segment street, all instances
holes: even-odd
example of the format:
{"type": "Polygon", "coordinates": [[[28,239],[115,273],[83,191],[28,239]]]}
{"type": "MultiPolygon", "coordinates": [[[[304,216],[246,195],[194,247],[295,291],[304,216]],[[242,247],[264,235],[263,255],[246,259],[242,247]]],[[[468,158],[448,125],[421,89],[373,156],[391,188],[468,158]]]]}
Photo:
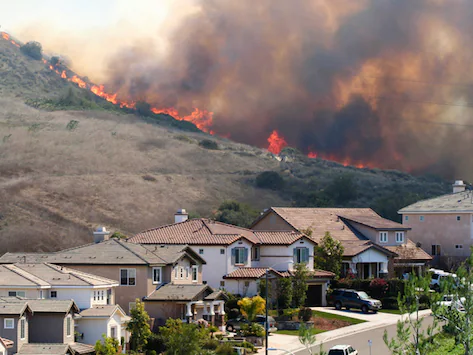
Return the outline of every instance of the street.
{"type": "MultiPolygon", "coordinates": [[[[341,344],[345,344],[353,346],[358,351],[359,355],[389,355],[391,354],[388,349],[383,340],[383,336],[385,329],[388,331],[388,338],[395,336],[397,324],[387,326],[368,330],[331,341],[329,341],[323,344],[323,348],[326,352],[333,346],[341,344]],[[371,352],[368,343],[369,339],[372,341],[371,352]]],[[[423,329],[426,330],[429,325],[432,324],[433,316],[427,316],[424,320],[423,325],[423,329]]],[[[304,350],[293,352],[298,355],[309,355],[308,351],[304,350]]],[[[316,355],[320,347],[318,345],[313,348],[316,355]]]]}

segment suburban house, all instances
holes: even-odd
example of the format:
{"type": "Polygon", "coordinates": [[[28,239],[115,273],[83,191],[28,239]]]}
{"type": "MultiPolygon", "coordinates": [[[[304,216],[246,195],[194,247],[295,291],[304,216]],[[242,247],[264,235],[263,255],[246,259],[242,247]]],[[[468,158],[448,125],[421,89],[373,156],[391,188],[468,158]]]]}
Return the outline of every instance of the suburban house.
{"type": "MultiPolygon", "coordinates": [[[[10,339],[2,338],[0,336],[0,355],[9,355],[8,353],[9,349],[12,349],[13,345],[13,341],[9,340],[10,339]]],[[[11,354],[13,354],[12,351],[11,354]]]]}
{"type": "Polygon", "coordinates": [[[420,271],[432,258],[407,238],[409,227],[383,218],[371,209],[367,208],[273,208],[266,210],[250,227],[255,231],[296,232],[308,234],[313,242],[319,243],[327,231],[335,239],[341,242],[344,248],[342,274],[352,273],[361,278],[380,277],[401,275],[408,270],[414,269],[420,271]]]}
{"type": "MultiPolygon", "coordinates": [[[[8,349],[8,354],[16,354],[21,347],[29,342],[28,324],[32,314],[31,309],[26,302],[20,303],[11,303],[5,302],[0,298],[0,338],[4,339],[8,339],[9,348],[8,349]]],[[[7,347],[6,342],[2,342],[5,348],[7,347]]]]}
{"type": "Polygon", "coordinates": [[[290,277],[296,263],[305,263],[313,276],[309,282],[309,294],[314,295],[308,298],[316,305],[325,305],[325,293],[328,282],[335,276],[331,273],[314,270],[313,259],[315,242],[298,230],[276,231],[255,231],[203,218],[195,219],[188,219],[185,210],[179,210],[175,217],[175,223],[144,231],[128,239],[128,242],[150,247],[157,247],[161,245],[185,245],[207,260],[202,271],[203,283],[213,287],[244,296],[252,296],[257,294],[259,281],[269,268],[270,278],[290,277]]]}
{"type": "Polygon", "coordinates": [[[466,185],[461,180],[457,180],[453,185],[452,193],[420,201],[405,207],[397,212],[402,215],[402,221],[403,225],[411,229],[409,234],[411,239],[419,245],[423,250],[431,255],[435,264],[443,264],[443,266],[448,267],[463,260],[470,255],[470,247],[473,246],[473,191],[466,189],[466,185]]]}
{"type": "MultiPolygon", "coordinates": [[[[169,317],[182,318],[188,320],[198,319],[204,316],[219,321],[223,318],[223,313],[225,297],[221,292],[216,292],[202,282],[202,267],[206,262],[199,254],[186,245],[143,245],[131,243],[115,238],[109,238],[109,233],[105,228],[101,227],[94,232],[94,243],[53,253],[6,253],[0,259],[0,264],[15,262],[17,267],[19,261],[31,263],[43,263],[47,261],[49,265],[54,264],[58,268],[67,266],[83,273],[93,272],[103,278],[118,279],[118,285],[112,295],[115,302],[128,313],[135,304],[136,299],[144,300],[147,313],[159,323],[164,321],[169,317]],[[216,314],[221,316],[212,318],[216,314]],[[167,315],[164,319],[163,314],[167,315]]],[[[91,315],[96,312],[101,314],[113,311],[109,308],[99,311],[88,311],[83,314],[90,319],[96,319],[91,315]]],[[[102,292],[97,295],[102,303],[102,292]]],[[[110,312],[109,320],[113,318],[110,312]]],[[[110,302],[105,304],[114,305],[110,302]]],[[[107,333],[111,333],[110,328],[107,333]]],[[[84,338],[88,335],[84,333],[84,338]]]]}

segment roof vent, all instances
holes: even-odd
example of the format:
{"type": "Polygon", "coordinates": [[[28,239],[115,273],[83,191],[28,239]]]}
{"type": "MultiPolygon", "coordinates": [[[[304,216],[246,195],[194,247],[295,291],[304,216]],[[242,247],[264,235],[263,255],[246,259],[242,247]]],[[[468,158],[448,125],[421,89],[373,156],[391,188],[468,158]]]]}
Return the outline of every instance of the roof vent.
{"type": "Polygon", "coordinates": [[[99,243],[108,240],[110,235],[110,231],[107,231],[106,227],[102,226],[99,226],[93,233],[94,239],[94,243],[99,243]]]}
{"type": "Polygon", "coordinates": [[[185,221],[188,220],[188,214],[185,209],[180,209],[175,213],[174,218],[175,216],[175,223],[180,223],[185,221]]]}

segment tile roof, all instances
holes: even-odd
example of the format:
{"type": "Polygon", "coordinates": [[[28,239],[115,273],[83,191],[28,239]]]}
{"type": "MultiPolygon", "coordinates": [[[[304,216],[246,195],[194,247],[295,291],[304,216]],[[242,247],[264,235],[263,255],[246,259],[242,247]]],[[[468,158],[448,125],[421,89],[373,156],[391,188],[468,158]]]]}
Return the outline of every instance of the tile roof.
{"type": "Polygon", "coordinates": [[[127,240],[132,243],[155,244],[172,244],[229,245],[243,237],[253,243],[259,243],[251,230],[207,219],[200,219],[191,219],[180,223],[176,223],[159,227],[141,232],[127,240]]]}
{"type": "Polygon", "coordinates": [[[13,341],[5,338],[1,338],[0,336],[0,343],[4,345],[3,346],[7,349],[13,347],[14,343],[13,341]]]}
{"type": "Polygon", "coordinates": [[[377,230],[410,230],[411,228],[405,226],[399,223],[383,218],[380,216],[374,216],[352,215],[346,215],[340,214],[339,217],[346,220],[354,222],[373,228],[377,230]]]}
{"type": "Polygon", "coordinates": [[[76,342],[69,344],[71,348],[74,352],[74,355],[89,354],[95,354],[95,347],[92,345],[81,343],[76,342]]]}
{"type": "Polygon", "coordinates": [[[9,305],[19,307],[26,305],[30,308],[33,313],[37,312],[39,313],[43,312],[54,313],[68,313],[71,309],[77,313],[81,312],[73,300],[63,300],[41,299],[30,299],[19,297],[0,297],[0,314],[3,305],[9,305]]]}
{"type": "MultiPolygon", "coordinates": [[[[262,267],[242,267],[238,269],[237,269],[229,274],[224,276],[225,279],[258,279],[264,276],[266,272],[266,268],[262,267]]],[[[269,270],[272,274],[277,276],[279,277],[283,277],[283,275],[279,272],[273,269],[269,269],[269,270]]]]}
{"type": "Polygon", "coordinates": [[[68,344],[52,343],[53,344],[43,343],[28,343],[22,345],[20,349],[17,353],[17,355],[61,355],[72,354],[71,348],[68,344]]]}
{"type": "Polygon", "coordinates": [[[124,317],[126,315],[119,305],[104,305],[102,306],[94,306],[90,308],[81,311],[80,314],[81,317],[111,317],[117,312],[121,312],[124,317]]]}
{"type": "Polygon", "coordinates": [[[261,244],[268,245],[288,245],[292,244],[301,238],[308,238],[304,234],[299,231],[252,231],[261,244]]]}
{"type": "Polygon", "coordinates": [[[398,213],[402,214],[411,213],[434,212],[455,213],[462,212],[469,213],[473,212],[473,191],[467,190],[461,192],[448,194],[420,201],[405,207],[399,210],[398,213]]]}
{"type": "Polygon", "coordinates": [[[52,253],[7,253],[0,257],[0,263],[10,263],[25,262],[34,263],[45,262],[61,264],[76,264],[133,265],[163,265],[172,264],[187,253],[193,258],[205,262],[201,257],[194,253],[184,245],[171,245],[160,248],[156,248],[132,243],[114,238],[98,243],[93,243],[52,253]]]}
{"type": "Polygon", "coordinates": [[[225,292],[221,290],[216,290],[204,298],[204,300],[209,300],[207,301],[223,299],[227,300],[228,298],[225,292]]]}
{"type": "Polygon", "coordinates": [[[18,263],[10,264],[0,265],[0,286],[9,286],[47,288],[58,286],[92,286],[101,286],[105,287],[118,286],[118,281],[109,279],[83,272],[47,263],[25,264],[18,263]]]}
{"type": "Polygon", "coordinates": [[[147,301],[190,301],[201,300],[214,292],[210,286],[201,284],[199,285],[183,285],[165,284],[156,290],[151,294],[144,299],[147,301]]]}
{"type": "MultiPolygon", "coordinates": [[[[333,272],[317,269],[314,270],[309,273],[309,278],[333,278],[336,276],[333,272]]],[[[287,270],[280,273],[285,277],[290,277],[294,276],[294,271],[291,270],[287,270]]]]}
{"type": "Polygon", "coordinates": [[[406,244],[395,246],[386,246],[385,248],[390,250],[394,252],[399,255],[393,260],[396,262],[400,262],[407,261],[412,262],[417,261],[421,262],[433,260],[431,256],[421,248],[417,246],[414,242],[408,239],[406,244]]]}

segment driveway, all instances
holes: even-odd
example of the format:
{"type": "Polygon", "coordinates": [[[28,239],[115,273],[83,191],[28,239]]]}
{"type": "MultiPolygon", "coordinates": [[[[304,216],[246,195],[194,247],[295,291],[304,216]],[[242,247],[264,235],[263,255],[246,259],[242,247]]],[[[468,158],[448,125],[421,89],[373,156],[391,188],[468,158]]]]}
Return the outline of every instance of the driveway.
{"type": "Polygon", "coordinates": [[[311,309],[317,311],[339,315],[353,318],[370,322],[374,321],[378,322],[379,321],[385,321],[394,320],[396,323],[399,318],[400,320],[400,315],[393,314],[380,312],[376,313],[371,312],[366,314],[361,312],[360,310],[350,309],[352,310],[341,309],[343,310],[337,310],[332,307],[312,307],[311,309]]]}

